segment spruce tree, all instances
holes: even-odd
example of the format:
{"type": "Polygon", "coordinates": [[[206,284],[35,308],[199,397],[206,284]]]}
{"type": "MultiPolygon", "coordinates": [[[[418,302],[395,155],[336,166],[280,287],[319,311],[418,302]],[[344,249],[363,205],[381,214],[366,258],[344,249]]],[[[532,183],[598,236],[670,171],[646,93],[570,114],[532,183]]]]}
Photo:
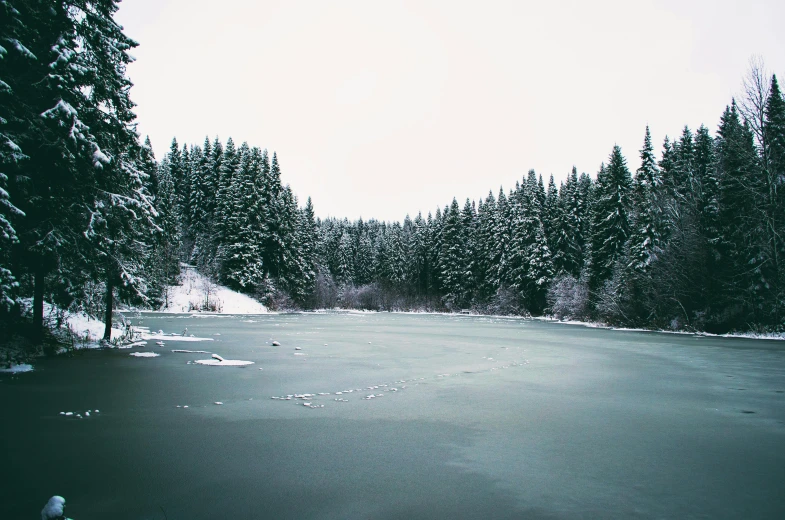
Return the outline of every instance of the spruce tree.
{"type": "Polygon", "coordinates": [[[460,309],[464,304],[464,260],[465,250],[464,235],[462,230],[461,211],[456,198],[444,213],[444,220],[441,232],[442,240],[441,249],[439,257],[440,277],[444,292],[443,300],[447,308],[451,310],[460,309]]]}
{"type": "Polygon", "coordinates": [[[631,203],[630,198],[632,181],[619,145],[613,147],[607,166],[603,165],[598,173],[595,199],[593,203],[593,225],[591,241],[591,255],[590,287],[594,290],[599,289],[605,281],[610,279],[617,262],[623,257],[630,230],[629,216],[631,203]]]}
{"type": "Polygon", "coordinates": [[[726,326],[737,327],[747,320],[753,321],[760,304],[761,278],[760,264],[762,256],[760,249],[763,231],[757,208],[763,206],[761,198],[763,179],[759,172],[759,164],[752,133],[741,120],[734,100],[722,116],[717,138],[717,162],[720,179],[720,214],[721,242],[718,248],[725,261],[725,269],[720,278],[724,285],[724,305],[731,313],[725,319],[726,326]]]}
{"type": "Polygon", "coordinates": [[[766,248],[767,264],[764,269],[770,286],[771,316],[771,324],[778,327],[785,325],[785,253],[785,100],[778,84],[777,77],[773,74],[768,99],[766,104],[763,131],[765,146],[763,151],[766,168],[766,248]]]}
{"type": "Polygon", "coordinates": [[[631,193],[632,211],[632,223],[630,231],[629,250],[629,267],[636,275],[645,276],[661,247],[660,243],[661,237],[659,222],[660,218],[656,196],[658,172],[648,125],[645,134],[643,147],[640,152],[641,165],[636,172],[631,193]]]}

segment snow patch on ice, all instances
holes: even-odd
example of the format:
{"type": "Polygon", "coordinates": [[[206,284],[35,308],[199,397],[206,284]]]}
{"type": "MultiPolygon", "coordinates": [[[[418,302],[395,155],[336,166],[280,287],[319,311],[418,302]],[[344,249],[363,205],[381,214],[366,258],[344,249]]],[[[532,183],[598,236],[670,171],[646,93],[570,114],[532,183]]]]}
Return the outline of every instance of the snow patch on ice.
{"type": "Polygon", "coordinates": [[[4,368],[0,369],[0,373],[8,373],[15,374],[33,371],[33,366],[29,364],[13,364],[8,368],[4,368]]]}
{"type": "Polygon", "coordinates": [[[168,341],[189,342],[214,341],[213,338],[208,338],[189,336],[174,335],[159,333],[146,333],[140,331],[142,339],[147,340],[156,340],[160,341],[164,340],[168,341]]]}
{"type": "Polygon", "coordinates": [[[158,357],[160,356],[160,354],[153,352],[134,352],[129,354],[130,356],[147,358],[158,357]]]}
{"type": "Polygon", "coordinates": [[[203,360],[196,360],[195,363],[198,364],[212,366],[230,366],[241,367],[253,364],[255,363],[251,361],[235,360],[224,359],[222,360],[214,359],[207,359],[203,360]]]}

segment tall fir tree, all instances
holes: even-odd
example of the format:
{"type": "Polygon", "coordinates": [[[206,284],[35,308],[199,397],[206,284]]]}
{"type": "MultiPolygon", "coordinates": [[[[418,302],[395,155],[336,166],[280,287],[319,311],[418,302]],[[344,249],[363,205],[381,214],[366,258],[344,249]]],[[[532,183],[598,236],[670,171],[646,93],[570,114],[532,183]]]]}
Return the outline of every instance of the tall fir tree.
{"type": "Polygon", "coordinates": [[[594,290],[599,289],[605,281],[610,279],[617,262],[622,259],[630,231],[631,177],[619,145],[612,149],[607,166],[603,165],[598,173],[595,199],[593,203],[593,225],[591,243],[590,287],[594,290]]]}

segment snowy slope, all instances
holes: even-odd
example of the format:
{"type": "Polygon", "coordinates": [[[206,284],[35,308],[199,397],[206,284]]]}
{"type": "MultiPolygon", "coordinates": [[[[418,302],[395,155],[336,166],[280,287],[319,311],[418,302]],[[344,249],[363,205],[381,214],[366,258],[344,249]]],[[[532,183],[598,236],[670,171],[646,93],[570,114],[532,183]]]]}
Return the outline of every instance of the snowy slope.
{"type": "Polygon", "coordinates": [[[166,297],[166,303],[159,311],[164,312],[178,313],[199,311],[226,314],[262,314],[268,312],[267,307],[250,297],[213,283],[199,273],[192,266],[182,265],[181,286],[169,286],[166,297]]]}
{"type": "MultiPolygon", "coordinates": [[[[95,319],[82,312],[61,311],[59,308],[47,302],[43,303],[44,322],[53,326],[57,321],[57,316],[58,312],[62,312],[65,325],[80,338],[89,343],[99,342],[103,337],[105,325],[101,320],[95,319]]],[[[27,298],[22,300],[22,304],[25,308],[27,313],[32,314],[32,299],[27,298]]],[[[123,334],[123,330],[116,326],[112,328],[111,335],[112,339],[120,338],[123,334]]]]}

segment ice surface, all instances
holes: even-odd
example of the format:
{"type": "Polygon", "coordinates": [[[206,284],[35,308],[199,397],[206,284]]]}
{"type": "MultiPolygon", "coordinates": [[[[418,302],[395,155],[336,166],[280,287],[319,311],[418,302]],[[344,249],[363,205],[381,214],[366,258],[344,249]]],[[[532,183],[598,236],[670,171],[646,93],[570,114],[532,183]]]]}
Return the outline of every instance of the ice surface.
{"type": "Polygon", "coordinates": [[[153,352],[134,352],[129,354],[130,356],[137,357],[142,357],[147,358],[158,357],[161,355],[160,354],[153,352]]]}

